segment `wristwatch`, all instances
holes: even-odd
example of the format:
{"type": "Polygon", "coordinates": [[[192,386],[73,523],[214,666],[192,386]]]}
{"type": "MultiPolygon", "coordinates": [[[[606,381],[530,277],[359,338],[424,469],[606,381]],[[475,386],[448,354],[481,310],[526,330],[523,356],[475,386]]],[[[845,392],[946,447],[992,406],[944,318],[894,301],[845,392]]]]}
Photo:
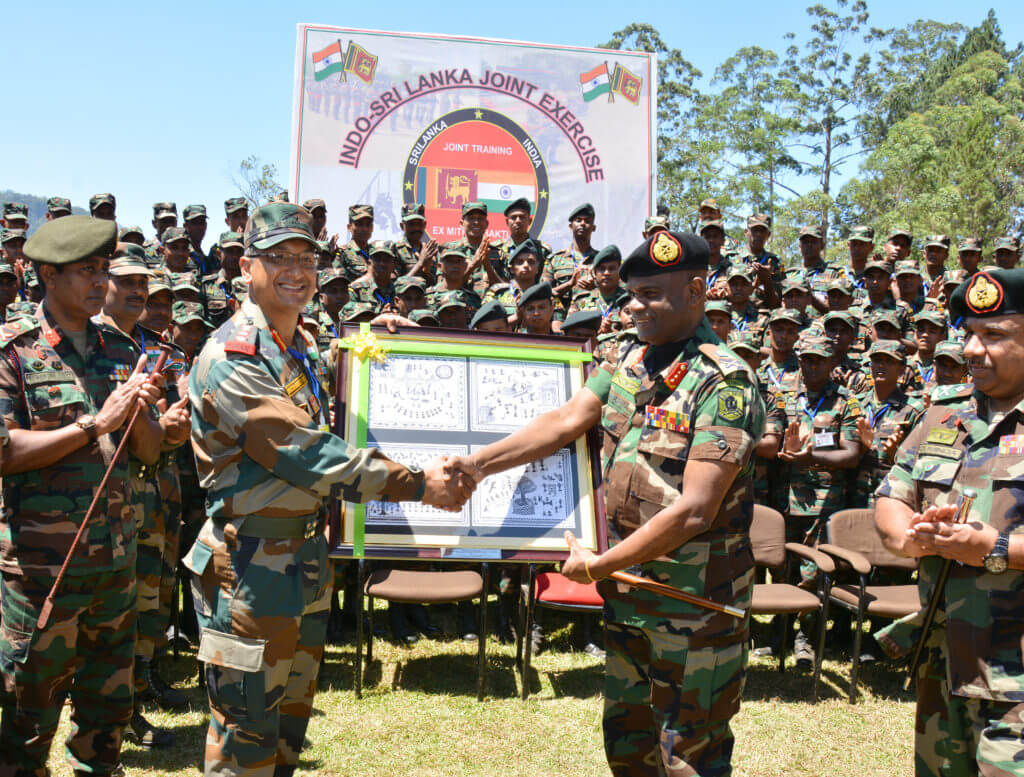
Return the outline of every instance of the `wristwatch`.
{"type": "Polygon", "coordinates": [[[92,415],[86,415],[78,418],[73,422],[87,434],[89,443],[93,443],[97,440],[98,436],[95,419],[92,415]]]}
{"type": "Polygon", "coordinates": [[[1009,533],[1005,532],[1000,532],[992,550],[984,559],[984,566],[987,572],[995,574],[1000,574],[1006,571],[1008,567],[1009,533]]]}

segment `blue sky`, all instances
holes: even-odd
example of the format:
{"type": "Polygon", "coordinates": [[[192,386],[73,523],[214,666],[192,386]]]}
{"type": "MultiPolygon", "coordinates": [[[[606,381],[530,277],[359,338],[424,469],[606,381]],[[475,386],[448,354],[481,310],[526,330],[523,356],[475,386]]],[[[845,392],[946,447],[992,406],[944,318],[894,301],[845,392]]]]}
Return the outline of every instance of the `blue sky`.
{"type": "MultiPolygon", "coordinates": [[[[455,0],[435,4],[402,0],[354,3],[188,2],[162,3],[110,1],[98,5],[56,1],[40,6],[24,2],[5,6],[0,49],[8,71],[8,96],[0,118],[3,158],[0,187],[46,196],[60,193],[83,207],[92,193],[109,190],[117,194],[119,222],[142,225],[151,234],[151,203],[161,200],[205,203],[211,211],[211,236],[221,231],[222,200],[236,194],[231,178],[241,160],[252,153],[277,165],[285,182],[289,153],[296,23],[304,22],[373,29],[447,33],[588,46],[606,41],[612,32],[634,21],[649,22],[710,78],[715,66],[744,45],[758,45],[782,51],[787,30],[801,35],[807,26],[806,8],[811,2],[724,0],[711,4],[638,0],[628,3],[520,0],[507,6],[455,0]]],[[[942,0],[874,1],[869,4],[872,26],[901,26],[921,17],[974,25],[982,20],[989,6],[942,0]]],[[[1007,42],[1024,41],[1024,7],[1018,1],[993,3],[1007,42]]]]}

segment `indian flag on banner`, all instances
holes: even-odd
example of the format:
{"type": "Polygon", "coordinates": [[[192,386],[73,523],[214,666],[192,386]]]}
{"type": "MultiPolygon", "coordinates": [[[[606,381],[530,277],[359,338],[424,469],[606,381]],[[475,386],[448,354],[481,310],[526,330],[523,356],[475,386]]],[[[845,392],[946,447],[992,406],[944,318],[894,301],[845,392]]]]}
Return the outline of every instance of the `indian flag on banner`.
{"type": "Polygon", "coordinates": [[[345,63],[340,40],[338,40],[321,50],[313,52],[312,56],[315,81],[322,81],[337,73],[344,75],[345,63]]]}
{"type": "Polygon", "coordinates": [[[580,75],[581,92],[584,99],[587,103],[603,95],[610,94],[611,90],[610,80],[608,70],[607,63],[604,63],[587,72],[580,75]]]}
{"type": "MultiPolygon", "coordinates": [[[[531,211],[535,210],[536,189],[532,182],[528,184],[507,182],[487,182],[480,180],[477,184],[477,199],[483,202],[487,205],[489,213],[502,213],[510,203],[524,197],[531,205],[531,211]]],[[[514,176],[505,176],[511,178],[514,176]]]]}

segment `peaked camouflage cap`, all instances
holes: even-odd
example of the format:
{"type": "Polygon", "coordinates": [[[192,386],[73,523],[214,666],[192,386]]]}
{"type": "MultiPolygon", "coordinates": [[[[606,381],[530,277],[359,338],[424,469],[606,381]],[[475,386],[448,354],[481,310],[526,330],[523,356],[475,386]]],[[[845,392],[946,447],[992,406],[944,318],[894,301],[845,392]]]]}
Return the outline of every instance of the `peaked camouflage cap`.
{"type": "Polygon", "coordinates": [[[183,211],[183,219],[187,221],[199,218],[207,218],[207,210],[205,205],[199,204],[189,204],[183,211]]]}
{"type": "Polygon", "coordinates": [[[229,247],[235,247],[244,248],[244,242],[243,237],[240,233],[232,231],[221,232],[219,237],[218,244],[222,249],[229,247]]]}
{"type": "Polygon", "coordinates": [[[927,307],[922,309],[919,313],[914,316],[913,321],[915,325],[922,322],[929,322],[943,328],[947,327],[947,321],[944,312],[934,307],[927,307]]]}
{"type": "Polygon", "coordinates": [[[837,276],[829,281],[826,288],[826,292],[831,291],[838,291],[847,296],[854,296],[855,288],[853,283],[847,276],[837,276]]]}
{"type": "Polygon", "coordinates": [[[331,267],[320,271],[318,275],[318,288],[322,289],[331,283],[342,282],[347,286],[350,284],[342,269],[331,267]]]}
{"type": "Polygon", "coordinates": [[[320,198],[309,198],[301,204],[312,213],[315,209],[320,208],[326,212],[326,205],[324,200],[320,198]]]}
{"type": "Polygon", "coordinates": [[[861,242],[874,243],[875,235],[873,227],[866,225],[856,225],[851,228],[849,235],[848,240],[861,242]]]}
{"type": "Polygon", "coordinates": [[[417,288],[425,292],[426,288],[426,280],[419,276],[404,275],[396,279],[394,283],[396,294],[406,293],[411,289],[417,288]]]}
{"type": "Polygon", "coordinates": [[[921,276],[921,273],[917,263],[915,260],[902,260],[896,263],[894,274],[895,276],[906,275],[914,275],[921,276]]]}
{"type": "MultiPolygon", "coordinates": [[[[138,256],[136,253],[125,250],[121,252],[110,261],[109,270],[110,275],[118,277],[125,276],[141,275],[150,278],[155,277],[155,273],[148,266],[142,257],[138,256]]],[[[132,248],[140,248],[133,245],[132,248]]]]}
{"type": "Polygon", "coordinates": [[[158,202],[153,204],[153,219],[159,219],[172,216],[177,217],[177,208],[176,203],[168,201],[164,202],[158,202]]]}
{"type": "Polygon", "coordinates": [[[1007,250],[1018,254],[1020,249],[1020,244],[1017,238],[1010,236],[999,237],[994,240],[994,250],[1007,250]]]}
{"type": "Polygon", "coordinates": [[[55,196],[48,198],[46,202],[47,211],[52,214],[62,213],[66,213],[70,214],[72,212],[71,201],[67,198],[55,196]]]}
{"type": "Polygon", "coordinates": [[[844,324],[855,332],[858,330],[858,324],[851,313],[847,311],[831,311],[822,318],[823,325],[827,326],[831,321],[838,321],[844,324]]]}
{"type": "Polygon", "coordinates": [[[958,252],[981,252],[983,249],[983,243],[981,239],[977,237],[965,237],[958,243],[958,252]]]}
{"type": "Polygon", "coordinates": [[[757,332],[749,330],[743,331],[734,331],[729,334],[728,347],[734,351],[748,351],[754,353],[758,353],[760,349],[759,337],[757,332]]]}
{"type": "Polygon", "coordinates": [[[827,338],[820,334],[814,333],[805,333],[800,336],[796,349],[799,356],[812,355],[816,355],[828,358],[833,356],[834,352],[832,342],[827,338]]]}
{"type": "Polygon", "coordinates": [[[374,219],[374,209],[372,205],[366,204],[356,204],[350,206],[348,210],[348,219],[349,223],[352,223],[359,219],[366,218],[374,219]]]}
{"type": "Polygon", "coordinates": [[[949,249],[951,245],[951,239],[948,235],[942,234],[934,234],[936,235],[931,235],[926,238],[925,247],[939,247],[949,249]]]}
{"type": "Polygon", "coordinates": [[[183,325],[192,321],[198,321],[210,330],[214,327],[205,319],[203,306],[199,303],[183,301],[174,301],[172,308],[172,320],[174,324],[183,325]]]}
{"type": "Polygon", "coordinates": [[[312,231],[312,217],[308,210],[298,205],[278,202],[265,205],[255,210],[247,222],[244,240],[246,249],[264,250],[290,239],[302,239],[316,249],[318,244],[312,231]]]}
{"type": "Polygon", "coordinates": [[[385,240],[372,241],[368,252],[370,257],[377,255],[385,255],[395,259],[395,254],[392,242],[385,240]]]}
{"type": "Polygon", "coordinates": [[[655,215],[646,218],[644,224],[644,231],[649,234],[654,230],[670,230],[670,222],[668,217],[663,215],[655,215]]]}
{"type": "Polygon", "coordinates": [[[410,312],[409,319],[415,323],[439,325],[439,320],[433,310],[425,309],[418,309],[410,312]]]}
{"type": "Polygon", "coordinates": [[[712,313],[720,313],[731,316],[731,306],[726,300],[712,300],[705,303],[705,314],[712,313]]]}
{"type": "Polygon", "coordinates": [[[98,193],[89,198],[89,203],[90,213],[94,212],[100,205],[109,205],[116,208],[116,197],[111,193],[98,193]]]}
{"type": "Polygon", "coordinates": [[[772,219],[770,215],[762,213],[757,213],[748,217],[746,222],[747,228],[752,228],[757,226],[761,226],[771,230],[772,226],[772,219]]]}
{"type": "Polygon", "coordinates": [[[233,213],[244,210],[248,210],[248,201],[243,197],[227,198],[224,203],[225,214],[230,215],[233,213]]]}
{"type": "Polygon", "coordinates": [[[370,304],[360,302],[350,301],[341,310],[339,316],[343,321],[350,323],[358,322],[360,318],[366,317],[369,320],[376,316],[376,307],[370,304]]]}
{"type": "Polygon", "coordinates": [[[119,229],[118,234],[118,239],[123,241],[126,236],[135,235],[139,236],[140,238],[144,238],[144,233],[141,227],[137,226],[126,226],[119,229]]]}
{"type": "Polygon", "coordinates": [[[906,354],[902,345],[898,340],[880,340],[873,343],[868,352],[869,359],[874,357],[885,356],[896,360],[902,363],[906,363],[907,359],[906,354]]]}
{"type": "Polygon", "coordinates": [[[824,232],[822,227],[819,225],[806,225],[800,227],[798,234],[799,239],[800,238],[807,236],[813,237],[820,240],[823,239],[824,232]]]}
{"type": "Polygon", "coordinates": [[[716,211],[720,212],[720,207],[716,199],[712,198],[706,198],[699,204],[698,210],[708,209],[712,209],[716,211]]]}
{"type": "Polygon", "coordinates": [[[6,219],[21,219],[28,220],[28,205],[23,202],[6,202],[3,206],[3,217],[6,219]]]}
{"type": "Polygon", "coordinates": [[[401,210],[401,221],[406,222],[421,220],[425,220],[425,206],[421,203],[403,203],[401,210]]]}
{"type": "Polygon", "coordinates": [[[964,353],[963,344],[957,341],[946,340],[937,344],[935,350],[933,358],[937,359],[941,357],[945,357],[953,359],[958,364],[963,365],[967,362],[964,353]]]}
{"type": "Polygon", "coordinates": [[[0,244],[4,244],[18,239],[25,240],[26,238],[26,231],[21,229],[2,228],[0,231],[0,244]]]}
{"type": "Polygon", "coordinates": [[[17,274],[12,266],[6,262],[2,262],[0,265],[0,275],[8,275],[12,276],[17,277],[17,274]]]}
{"type": "Polygon", "coordinates": [[[792,323],[798,326],[802,326],[803,322],[800,312],[792,309],[784,308],[775,308],[770,315],[768,324],[770,325],[781,321],[792,323]]]}
{"type": "Polygon", "coordinates": [[[913,233],[909,229],[899,228],[895,228],[890,231],[888,238],[888,241],[892,241],[893,238],[901,236],[906,237],[909,242],[913,242],[913,233]]]}
{"type": "Polygon", "coordinates": [[[172,226],[165,229],[160,236],[160,241],[165,245],[181,240],[188,241],[189,237],[186,231],[182,227],[172,226]]]}

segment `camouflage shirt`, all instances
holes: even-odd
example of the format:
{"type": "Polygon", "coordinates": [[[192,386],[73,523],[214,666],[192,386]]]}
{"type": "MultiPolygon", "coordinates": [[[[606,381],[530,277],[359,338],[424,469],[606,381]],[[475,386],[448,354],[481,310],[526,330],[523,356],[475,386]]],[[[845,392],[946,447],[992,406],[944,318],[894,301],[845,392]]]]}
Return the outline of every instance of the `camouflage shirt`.
{"type": "MultiPolygon", "coordinates": [[[[1019,532],[1024,499],[1020,486],[1024,473],[1024,402],[1002,415],[989,413],[985,396],[973,391],[972,384],[938,387],[932,394],[934,403],[898,450],[895,464],[875,495],[896,499],[916,511],[957,503],[965,486],[975,489],[978,494],[967,520],[988,523],[1000,531],[1019,532]]],[[[945,624],[950,692],[960,696],[1018,703],[1024,693],[1024,668],[1021,657],[1021,613],[1024,608],[1024,572],[1012,568],[1001,574],[988,573],[983,567],[953,564],[936,617],[936,625],[945,624]]],[[[920,612],[894,624],[881,632],[880,639],[893,653],[913,648],[920,612]]],[[[943,560],[934,556],[920,559],[919,582],[922,610],[929,599],[943,560]]]]}
{"type": "Polygon", "coordinates": [[[629,303],[631,296],[625,288],[618,286],[610,298],[605,298],[603,294],[596,288],[592,290],[576,294],[568,310],[567,315],[583,310],[601,310],[604,319],[611,319],[613,324],[617,327],[619,326],[619,315],[622,309],[629,303]]]}
{"type": "Polygon", "coordinates": [[[332,263],[334,267],[341,268],[345,278],[351,282],[366,274],[367,270],[370,265],[370,260],[368,252],[358,246],[355,242],[350,240],[349,242],[337,249],[335,257],[332,263]]]}
{"type": "MultiPolygon", "coordinates": [[[[604,404],[601,422],[604,442],[602,454],[610,544],[623,540],[679,498],[687,460],[725,461],[737,464],[740,470],[724,497],[710,529],[660,559],[640,565],[644,576],[723,602],[744,605],[749,601],[753,562],[748,534],[752,511],[753,448],[764,430],[765,410],[749,367],[717,339],[705,319],[669,365],[655,374],[648,373],[644,359],[648,347],[626,338],[615,362],[604,361],[588,379],[587,386],[604,404]]],[[[693,646],[733,640],[747,625],[729,616],[699,609],[667,598],[623,587],[610,580],[600,583],[607,621],[673,632],[692,628],[693,646]]]]}
{"type": "MultiPolygon", "coordinates": [[[[756,276],[754,268],[755,263],[767,264],[771,270],[769,282],[775,290],[777,295],[781,293],[781,286],[784,274],[782,263],[778,256],[770,252],[765,252],[757,258],[752,254],[747,246],[744,246],[732,256],[733,264],[741,263],[756,276]]],[[[766,302],[764,292],[760,286],[756,286],[751,299],[758,306],[765,306],[766,302]]]]}
{"type": "Polygon", "coordinates": [[[376,312],[381,312],[383,308],[393,302],[395,295],[394,283],[390,283],[384,287],[379,286],[370,275],[365,275],[350,283],[350,300],[375,306],[376,312]]]}
{"type": "MultiPolygon", "coordinates": [[[[464,286],[463,288],[455,290],[459,293],[461,300],[466,304],[468,317],[471,318],[482,305],[481,296],[469,286],[464,286]]],[[[426,295],[427,299],[427,306],[432,310],[436,312],[439,301],[442,295],[449,291],[441,280],[437,284],[427,289],[426,295]]]]}
{"type": "Polygon", "coordinates": [[[865,452],[856,471],[852,507],[874,507],[874,493],[892,467],[893,461],[885,456],[883,448],[887,440],[902,426],[906,434],[917,423],[924,411],[924,405],[919,401],[909,397],[898,388],[883,403],[877,399],[873,387],[855,395],[862,412],[875,431],[873,446],[865,452]]]}
{"type": "MultiPolygon", "coordinates": [[[[546,262],[542,276],[542,280],[551,284],[553,288],[557,287],[571,280],[577,269],[582,268],[587,269],[591,260],[599,252],[592,246],[585,252],[581,253],[573,245],[551,255],[550,260],[546,262]]],[[[561,295],[564,304],[571,302],[573,289],[571,288],[561,295]]]]}
{"type": "MultiPolygon", "coordinates": [[[[116,331],[87,322],[84,359],[41,303],[32,317],[23,317],[0,327],[0,416],[9,429],[48,431],[66,427],[83,415],[95,415],[118,384],[129,378],[141,352],[132,340],[116,331]]],[[[56,577],[121,436],[115,432],[73,451],[48,467],[2,477],[3,511],[0,520],[0,569],[9,573],[56,577]]],[[[68,575],[83,575],[136,564],[136,535],[128,497],[128,466],[124,457],[114,468],[83,541],[68,566],[68,575]]]]}
{"type": "MultiPolygon", "coordinates": [[[[498,277],[504,282],[508,282],[511,277],[508,268],[508,256],[500,246],[500,244],[491,243],[488,251],[487,260],[491,262],[498,277]]],[[[491,284],[486,271],[482,265],[471,273],[469,283],[478,296],[482,296],[491,284]]],[[[442,250],[454,249],[464,254],[468,263],[472,263],[476,250],[464,236],[461,240],[447,242],[442,248],[442,250]]]]}
{"type": "Polygon", "coordinates": [[[756,338],[759,343],[763,341],[767,328],[770,311],[763,308],[759,308],[752,302],[748,301],[747,305],[741,310],[732,309],[731,317],[735,331],[751,331],[755,333],[756,338]]]}
{"type": "Polygon", "coordinates": [[[790,394],[795,393],[801,385],[801,378],[796,353],[792,352],[789,357],[781,364],[777,365],[771,361],[770,357],[764,361],[758,369],[757,374],[758,380],[774,393],[790,394]]]}

